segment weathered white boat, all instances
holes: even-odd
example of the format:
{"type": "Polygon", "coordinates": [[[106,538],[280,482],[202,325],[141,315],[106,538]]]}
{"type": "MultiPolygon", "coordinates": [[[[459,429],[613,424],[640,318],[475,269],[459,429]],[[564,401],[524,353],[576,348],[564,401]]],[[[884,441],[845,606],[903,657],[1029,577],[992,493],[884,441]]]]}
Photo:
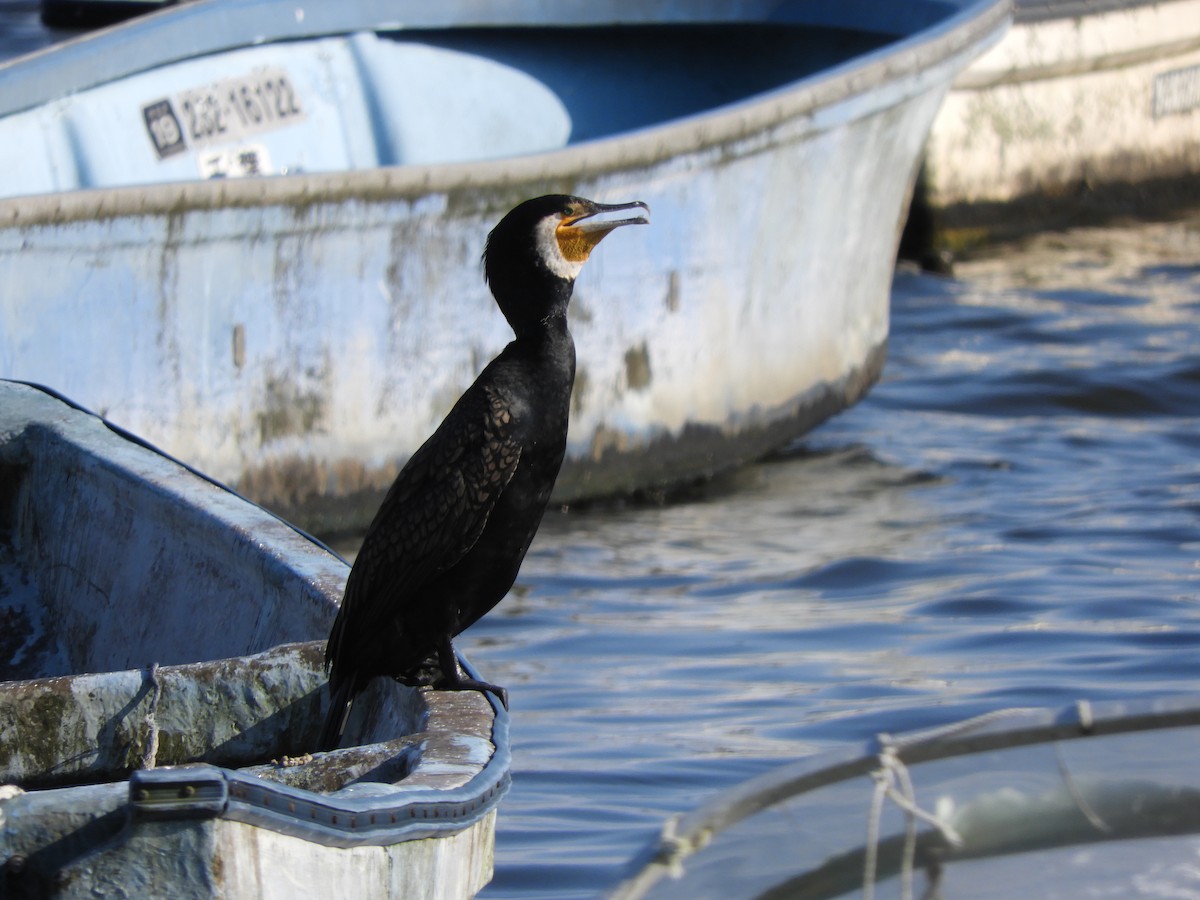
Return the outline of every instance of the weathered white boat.
{"type": "Polygon", "coordinates": [[[1200,200],[1200,0],[1017,0],[1014,25],[1004,39],[958,77],[931,129],[925,180],[927,201],[947,228],[1038,226],[1086,214],[1156,212],[1200,200]]]}
{"type": "Polygon", "coordinates": [[[410,0],[357,0],[332,4],[222,0],[187,4],[0,65],[0,203],[0,374],[47,382],[314,530],[362,526],[396,471],[510,334],[491,302],[477,263],[488,231],[516,201],[550,191],[650,203],[654,227],[607,243],[577,285],[572,318],[581,362],[560,500],[658,487],[694,479],[773,450],[858,398],[878,376],[886,354],[890,284],[899,229],[929,126],[953,77],[1001,35],[1010,16],[1007,0],[891,3],[623,0],[567,4],[537,0],[436,5],[410,0]]]}
{"type": "Polygon", "coordinates": [[[610,896],[614,900],[642,898],[789,898],[795,900],[883,896],[980,898],[1122,896],[1190,896],[1196,885],[1195,857],[1200,848],[1200,783],[1193,752],[1200,733],[1200,705],[1192,698],[1078,704],[1063,710],[1002,710],[950,726],[898,737],[883,735],[865,748],[820,755],[770,772],[720,794],[700,808],[669,822],[661,838],[645,849],[610,896]]]}
{"type": "Polygon", "coordinates": [[[310,756],[328,705],[322,648],[348,573],[343,561],[285,523],[89,415],[33,387],[0,381],[0,781],[0,896],[286,897],[373,896],[440,898],[472,896],[491,878],[495,807],[508,785],[507,717],[479,693],[431,693],[394,684],[378,685],[345,750],[310,756]]]}

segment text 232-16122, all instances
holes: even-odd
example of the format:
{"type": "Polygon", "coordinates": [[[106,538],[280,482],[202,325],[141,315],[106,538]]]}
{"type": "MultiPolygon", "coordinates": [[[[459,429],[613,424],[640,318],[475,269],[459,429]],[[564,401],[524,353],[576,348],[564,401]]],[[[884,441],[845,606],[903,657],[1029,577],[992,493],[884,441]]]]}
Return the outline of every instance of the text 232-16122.
{"type": "Polygon", "coordinates": [[[287,76],[281,73],[264,73],[260,75],[223,81],[209,88],[185,92],[180,97],[180,108],[189,139],[196,145],[231,139],[291,123],[303,115],[303,109],[298,95],[287,76]]]}
{"type": "Polygon", "coordinates": [[[235,142],[245,137],[284,127],[305,118],[304,106],[299,93],[286,73],[279,69],[259,69],[246,76],[228,79],[203,87],[186,90],[168,99],[158,100],[143,107],[142,111],[150,137],[161,159],[187,149],[235,142]]]}

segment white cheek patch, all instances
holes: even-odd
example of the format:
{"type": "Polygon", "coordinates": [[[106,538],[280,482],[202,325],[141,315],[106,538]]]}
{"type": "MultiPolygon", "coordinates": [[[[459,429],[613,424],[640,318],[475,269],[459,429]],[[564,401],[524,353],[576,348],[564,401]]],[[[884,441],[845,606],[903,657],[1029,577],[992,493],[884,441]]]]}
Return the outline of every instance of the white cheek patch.
{"type": "Polygon", "coordinates": [[[560,247],[556,230],[560,220],[557,216],[548,216],[536,225],[535,238],[537,255],[547,269],[557,276],[573,282],[583,268],[583,261],[571,261],[564,256],[560,247]]]}

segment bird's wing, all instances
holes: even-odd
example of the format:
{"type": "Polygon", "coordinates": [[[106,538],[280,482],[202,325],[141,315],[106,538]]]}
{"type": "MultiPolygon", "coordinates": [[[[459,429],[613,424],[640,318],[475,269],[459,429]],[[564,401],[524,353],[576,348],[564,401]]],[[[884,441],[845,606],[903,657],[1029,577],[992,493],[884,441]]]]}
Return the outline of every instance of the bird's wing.
{"type": "Polygon", "coordinates": [[[492,388],[466,393],[443,423],[410,460],[394,482],[368,530],[349,578],[327,650],[327,665],[384,628],[403,611],[403,604],[430,578],[453,565],[468,552],[480,536],[499,496],[512,478],[520,459],[520,444],[514,437],[508,407],[492,388]]]}

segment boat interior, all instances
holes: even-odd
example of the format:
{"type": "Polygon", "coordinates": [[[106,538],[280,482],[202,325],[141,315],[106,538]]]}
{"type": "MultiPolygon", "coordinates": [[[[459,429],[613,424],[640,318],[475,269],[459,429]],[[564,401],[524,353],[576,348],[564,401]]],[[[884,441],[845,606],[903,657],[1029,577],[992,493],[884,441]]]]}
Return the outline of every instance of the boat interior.
{"type": "Polygon", "coordinates": [[[282,643],[323,638],[331,625],[348,570],[345,562],[274,516],[162,454],[113,429],[104,420],[34,387],[3,381],[0,388],[0,611],[5,624],[0,645],[0,679],[9,680],[179,664],[257,653],[282,643]]]}
{"type": "Polygon", "coordinates": [[[378,683],[355,707],[346,739],[363,759],[290,771],[269,761],[301,756],[314,744],[329,701],[323,664],[324,642],[348,568],[342,560],[269,514],[147,447],[117,433],[101,419],[32,386],[0,381],[0,623],[0,782],[42,787],[125,778],[133,769],[203,761],[228,767],[266,766],[259,774],[331,790],[330,778],[396,781],[405,775],[410,746],[429,714],[423,692],[393,683],[378,683]]]}
{"type": "Polygon", "coordinates": [[[837,68],[895,41],[898,35],[783,20],[655,25],[374,30],[238,48],[176,61],[162,68],[136,72],[0,118],[0,174],[0,197],[210,178],[344,171],[384,166],[459,163],[540,153],[650,127],[742,102],[818,73],[836,74],[837,68]]]}

